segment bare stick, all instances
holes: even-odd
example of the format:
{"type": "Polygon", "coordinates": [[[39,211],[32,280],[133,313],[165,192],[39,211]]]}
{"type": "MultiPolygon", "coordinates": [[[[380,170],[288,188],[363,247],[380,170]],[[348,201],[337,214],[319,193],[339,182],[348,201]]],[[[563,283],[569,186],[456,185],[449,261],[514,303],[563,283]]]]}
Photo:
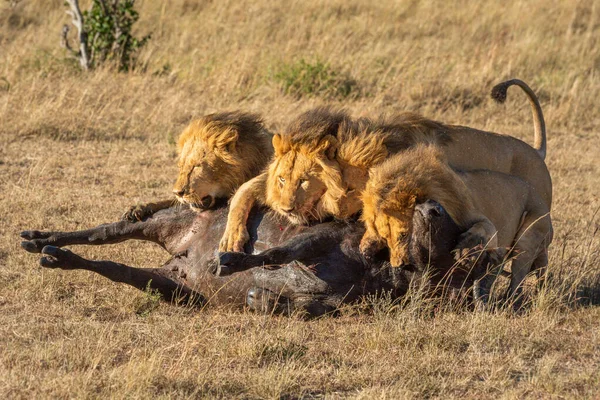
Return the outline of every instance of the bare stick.
{"type": "Polygon", "coordinates": [[[74,57],[79,58],[79,52],[73,49],[70,44],[68,38],[68,34],[70,30],[69,24],[68,26],[66,23],[63,27],[61,34],[61,47],[62,47],[69,51],[74,57]]]}
{"type": "MultiPolygon", "coordinates": [[[[80,9],[78,0],[66,0],[72,10],[67,11],[67,14],[71,16],[73,25],[77,28],[79,39],[79,48],[78,57],[82,68],[87,71],[90,67],[90,61],[87,43],[87,34],[83,27],[83,17],[80,9]]],[[[68,28],[63,27],[63,34],[61,44],[66,48],[73,51],[70,47],[67,40],[68,28]]]]}

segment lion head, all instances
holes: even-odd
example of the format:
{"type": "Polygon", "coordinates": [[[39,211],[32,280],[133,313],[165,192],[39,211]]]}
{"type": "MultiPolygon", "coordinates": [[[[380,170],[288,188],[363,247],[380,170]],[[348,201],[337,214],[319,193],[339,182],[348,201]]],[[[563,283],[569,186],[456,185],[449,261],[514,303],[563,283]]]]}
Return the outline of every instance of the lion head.
{"type": "Polygon", "coordinates": [[[336,158],[339,142],[336,137],[340,123],[348,118],[343,112],[334,112],[326,108],[318,108],[303,114],[292,122],[284,134],[275,134],[272,140],[275,156],[268,170],[266,189],[266,202],[274,210],[287,217],[292,223],[301,224],[321,219],[328,215],[338,215],[338,199],[346,193],[342,181],[342,174],[336,158]]]}
{"type": "Polygon", "coordinates": [[[409,265],[409,246],[413,228],[413,218],[417,195],[412,193],[396,193],[387,196],[376,189],[369,182],[363,196],[364,205],[362,219],[365,224],[366,230],[360,244],[360,251],[366,255],[372,255],[384,247],[390,248],[390,262],[392,266],[409,265]]]}
{"type": "Polygon", "coordinates": [[[428,200],[433,200],[439,203],[459,226],[467,226],[465,210],[473,207],[465,184],[446,162],[440,150],[434,146],[420,145],[394,156],[371,169],[369,179],[361,197],[363,204],[362,219],[365,223],[366,231],[361,241],[360,250],[368,257],[384,247],[390,248],[390,263],[394,266],[406,265],[410,263],[408,250],[413,231],[413,218],[416,204],[428,200]]]}
{"type": "Polygon", "coordinates": [[[400,114],[392,119],[373,121],[364,117],[354,121],[344,111],[336,111],[329,108],[317,108],[301,115],[291,123],[284,134],[273,136],[275,158],[270,167],[267,183],[267,204],[296,223],[319,220],[328,215],[343,219],[348,218],[360,212],[362,205],[360,195],[369,178],[369,169],[382,162],[390,155],[407,149],[420,142],[437,142],[444,143],[446,139],[444,126],[411,113],[400,114]]]}
{"type": "Polygon", "coordinates": [[[180,136],[178,142],[179,162],[178,160],[179,173],[173,191],[179,201],[190,204],[193,209],[201,210],[213,207],[217,199],[230,197],[241,184],[259,174],[268,162],[272,154],[270,135],[264,128],[261,118],[257,115],[240,112],[228,112],[207,115],[190,123],[180,136]]]}

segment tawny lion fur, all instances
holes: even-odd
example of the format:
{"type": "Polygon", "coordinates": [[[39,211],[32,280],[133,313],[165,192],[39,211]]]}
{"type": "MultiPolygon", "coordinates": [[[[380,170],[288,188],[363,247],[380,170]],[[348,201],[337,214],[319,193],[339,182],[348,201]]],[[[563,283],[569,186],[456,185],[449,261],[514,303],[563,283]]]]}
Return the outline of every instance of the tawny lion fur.
{"type": "Polygon", "coordinates": [[[391,265],[397,266],[410,264],[407,251],[412,231],[413,216],[416,204],[429,199],[439,202],[456,223],[469,233],[478,236],[483,244],[512,249],[508,257],[516,256],[512,269],[511,291],[516,291],[536,260],[536,267],[545,267],[547,262],[547,248],[552,236],[552,227],[548,208],[529,184],[520,178],[497,172],[484,170],[464,172],[456,172],[448,165],[442,152],[434,146],[419,145],[393,157],[372,169],[370,178],[362,195],[364,205],[362,218],[367,229],[361,244],[361,250],[368,256],[384,247],[389,247],[391,265]]]}
{"type": "Polygon", "coordinates": [[[498,84],[492,91],[498,101],[505,99],[508,86],[518,85],[526,92],[533,107],[536,149],[513,137],[458,126],[446,125],[409,113],[401,114],[390,120],[373,121],[365,118],[353,120],[344,112],[322,107],[300,115],[288,128],[285,133],[273,137],[275,156],[267,171],[242,185],[232,199],[227,228],[221,242],[220,250],[243,251],[244,244],[249,238],[245,225],[250,210],[256,202],[265,204],[297,224],[332,216],[345,219],[361,210],[359,193],[366,185],[369,169],[395,153],[400,153],[419,143],[426,143],[439,147],[454,168],[465,170],[487,169],[517,176],[530,183],[539,195],[542,202],[550,208],[552,197],[552,183],[545,162],[546,136],[543,115],[536,96],[526,84],[516,79],[498,84]]]}
{"type": "MultiPolygon", "coordinates": [[[[191,122],[181,134],[177,142],[179,172],[173,191],[177,200],[189,204],[196,209],[203,209],[212,207],[217,199],[228,199],[241,184],[259,174],[267,164],[272,155],[271,134],[266,131],[259,115],[235,111],[207,115],[191,122]]],[[[132,207],[123,217],[133,220],[141,219],[161,209],[172,205],[175,200],[167,200],[132,207]]]]}

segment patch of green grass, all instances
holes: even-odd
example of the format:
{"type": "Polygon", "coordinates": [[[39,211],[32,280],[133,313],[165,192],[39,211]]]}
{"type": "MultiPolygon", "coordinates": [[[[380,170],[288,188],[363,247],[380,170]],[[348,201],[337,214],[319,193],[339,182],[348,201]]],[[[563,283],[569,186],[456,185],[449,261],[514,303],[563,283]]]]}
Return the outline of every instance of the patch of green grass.
{"type": "Polygon", "coordinates": [[[138,298],[134,305],[136,314],[141,317],[146,317],[155,310],[159,307],[162,296],[157,290],[151,288],[151,281],[149,281],[147,285],[146,289],[142,295],[138,298]]]}
{"type": "Polygon", "coordinates": [[[329,65],[318,60],[311,62],[300,59],[299,61],[282,65],[274,76],[274,79],[280,84],[284,94],[299,97],[321,96],[332,98],[346,98],[352,95],[355,96],[358,94],[358,86],[356,81],[346,74],[338,71],[329,65]]]}

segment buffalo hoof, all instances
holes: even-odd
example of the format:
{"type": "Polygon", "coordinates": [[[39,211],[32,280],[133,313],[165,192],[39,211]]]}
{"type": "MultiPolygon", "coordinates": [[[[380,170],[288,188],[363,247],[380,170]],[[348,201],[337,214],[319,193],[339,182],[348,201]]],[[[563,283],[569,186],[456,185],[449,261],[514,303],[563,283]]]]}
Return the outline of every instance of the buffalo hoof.
{"type": "Polygon", "coordinates": [[[217,264],[216,269],[214,273],[218,276],[227,276],[242,270],[240,267],[242,263],[242,261],[246,255],[245,253],[233,252],[220,252],[217,257],[217,264]]]}
{"type": "Polygon", "coordinates": [[[78,256],[68,250],[61,249],[57,247],[53,246],[45,246],[41,252],[44,256],[40,260],[40,265],[45,268],[53,268],[66,269],[78,269],[77,265],[83,260],[78,256]]]}
{"type": "Polygon", "coordinates": [[[234,273],[244,271],[260,264],[253,262],[255,257],[246,253],[238,252],[220,252],[218,255],[218,266],[215,272],[216,276],[223,276],[230,275],[234,273]]]}
{"type": "Polygon", "coordinates": [[[35,230],[31,230],[29,231],[22,231],[20,234],[21,238],[27,239],[29,239],[27,240],[48,238],[52,234],[49,232],[42,232],[35,230]]]}
{"type": "Polygon", "coordinates": [[[45,246],[52,244],[53,240],[52,237],[52,233],[48,232],[42,232],[33,230],[35,231],[24,231],[19,235],[24,239],[28,240],[21,242],[21,247],[27,251],[31,253],[40,253],[45,246]]]}

